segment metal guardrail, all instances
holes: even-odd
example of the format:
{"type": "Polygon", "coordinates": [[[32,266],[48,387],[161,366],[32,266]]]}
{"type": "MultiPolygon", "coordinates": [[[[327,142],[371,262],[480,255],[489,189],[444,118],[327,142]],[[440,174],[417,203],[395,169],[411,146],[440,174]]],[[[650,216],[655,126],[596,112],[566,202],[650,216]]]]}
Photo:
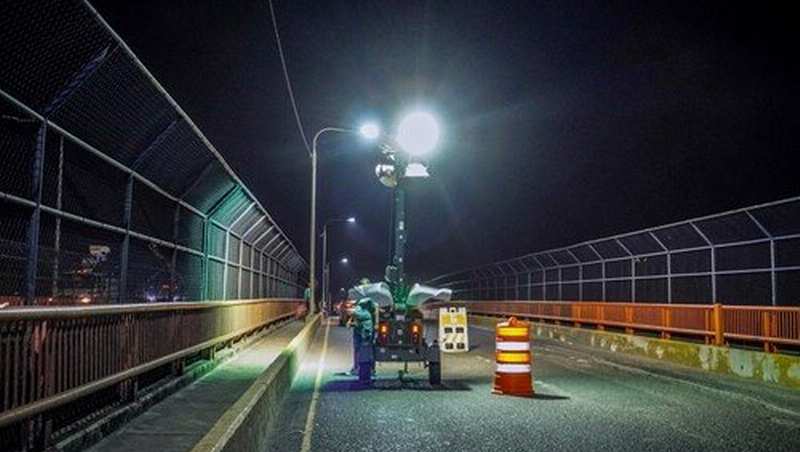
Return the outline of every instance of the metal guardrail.
{"type": "MultiPolygon", "coordinates": [[[[507,301],[459,301],[455,304],[467,306],[469,312],[475,314],[514,316],[530,319],[572,323],[576,326],[593,325],[599,329],[610,327],[624,328],[631,335],[637,330],[658,332],[665,338],[670,338],[672,334],[701,337],[708,343],[720,346],[728,345],[728,341],[762,343],[766,352],[775,352],[778,345],[800,347],[800,308],[794,307],[731,306],[718,304],[708,305],[686,305],[596,302],[507,301]]],[[[433,307],[445,304],[436,303],[433,307]]]]}
{"type": "Polygon", "coordinates": [[[88,307],[9,309],[0,312],[0,428],[24,420],[117,384],[122,399],[130,398],[137,391],[135,377],[166,364],[182,365],[182,359],[244,336],[268,325],[297,314],[304,304],[298,299],[263,299],[228,302],[135,304],[88,307]]]}

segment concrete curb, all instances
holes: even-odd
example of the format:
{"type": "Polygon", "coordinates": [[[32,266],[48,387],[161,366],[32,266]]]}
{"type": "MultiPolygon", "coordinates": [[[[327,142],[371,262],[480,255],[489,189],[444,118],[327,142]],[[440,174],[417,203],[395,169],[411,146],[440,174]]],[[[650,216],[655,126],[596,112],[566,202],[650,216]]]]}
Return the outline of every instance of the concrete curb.
{"type": "Polygon", "coordinates": [[[287,393],[305,354],[308,350],[320,321],[320,314],[310,317],[308,323],[240,398],[226,411],[209,431],[193,448],[192,452],[247,451],[260,450],[260,445],[264,443],[271,422],[278,413],[281,402],[287,393]]]}
{"type": "MultiPolygon", "coordinates": [[[[565,342],[571,342],[607,350],[646,357],[709,372],[739,377],[761,382],[769,383],[800,390],[800,356],[787,355],[776,353],[766,353],[759,351],[715,346],[696,343],[617,333],[592,329],[583,329],[537,322],[531,322],[531,337],[547,338],[565,342]]],[[[470,315],[470,325],[492,330],[501,319],[493,317],[470,315]]]]}

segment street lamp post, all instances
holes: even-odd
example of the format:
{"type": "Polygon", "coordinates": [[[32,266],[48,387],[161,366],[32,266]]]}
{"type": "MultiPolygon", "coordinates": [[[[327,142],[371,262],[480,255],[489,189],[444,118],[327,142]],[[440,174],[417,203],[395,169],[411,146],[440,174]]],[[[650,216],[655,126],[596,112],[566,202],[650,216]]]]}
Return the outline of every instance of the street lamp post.
{"type": "Polygon", "coordinates": [[[327,258],[327,239],[328,235],[327,232],[328,226],[337,223],[355,223],[356,219],[352,216],[347,218],[337,218],[329,220],[324,224],[321,236],[323,241],[322,258],[322,304],[323,310],[329,309],[329,277],[330,279],[329,270],[329,264],[327,258]]]}
{"type": "MultiPolygon", "coordinates": [[[[312,142],[311,160],[312,168],[310,218],[310,229],[309,233],[310,241],[309,261],[310,267],[309,275],[310,309],[312,313],[316,311],[316,221],[317,168],[318,158],[317,146],[319,138],[322,134],[329,132],[348,133],[357,133],[354,130],[334,127],[325,127],[318,131],[314,136],[312,142]]],[[[368,139],[376,139],[380,133],[379,128],[373,124],[364,124],[357,132],[368,139]]]]}

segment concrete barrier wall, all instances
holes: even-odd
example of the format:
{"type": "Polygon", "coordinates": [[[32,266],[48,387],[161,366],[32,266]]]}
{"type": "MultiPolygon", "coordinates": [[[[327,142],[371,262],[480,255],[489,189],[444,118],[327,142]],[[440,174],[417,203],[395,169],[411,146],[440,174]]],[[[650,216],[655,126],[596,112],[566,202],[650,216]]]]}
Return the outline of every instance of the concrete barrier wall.
{"type": "Polygon", "coordinates": [[[302,360],[309,348],[320,322],[320,315],[315,315],[273,362],[258,378],[239,400],[224,413],[202,440],[195,445],[192,452],[224,452],[257,451],[266,439],[271,422],[277,414],[281,403],[288,392],[302,360]]]}
{"type": "MultiPolygon", "coordinates": [[[[531,334],[533,338],[546,338],[601,348],[614,352],[619,352],[642,356],[702,370],[800,389],[800,356],[789,355],[707,345],[696,343],[624,334],[598,330],[576,328],[536,322],[532,322],[531,334]]],[[[470,315],[470,325],[491,329],[502,319],[483,316],[470,315]]]]}

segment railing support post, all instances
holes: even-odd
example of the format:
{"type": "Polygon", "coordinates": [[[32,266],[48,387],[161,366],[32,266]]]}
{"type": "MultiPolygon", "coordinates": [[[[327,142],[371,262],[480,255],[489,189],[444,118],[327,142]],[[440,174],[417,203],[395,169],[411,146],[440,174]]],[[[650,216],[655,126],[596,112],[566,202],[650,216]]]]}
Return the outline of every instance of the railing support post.
{"type": "MultiPolygon", "coordinates": [[[[662,326],[666,328],[670,328],[672,324],[672,310],[669,308],[661,308],[662,316],[662,326]]],[[[671,335],[670,332],[662,330],[661,333],[661,339],[670,339],[671,335]]]]}
{"type": "Polygon", "coordinates": [[[767,339],[773,336],[771,329],[772,329],[771,313],[768,311],[764,311],[761,313],[762,317],[762,335],[765,339],[763,343],[763,348],[766,353],[771,353],[775,351],[774,345],[767,339]]]}
{"type": "Polygon", "coordinates": [[[633,307],[631,306],[624,307],[625,323],[627,324],[624,331],[628,334],[634,334],[634,329],[629,325],[633,325],[633,307]]]}
{"type": "Polygon", "coordinates": [[[724,330],[723,311],[721,303],[715,303],[713,306],[713,312],[712,317],[714,336],[714,345],[719,346],[725,346],[724,337],[724,330]]]}
{"type": "Polygon", "coordinates": [[[605,305],[603,304],[599,304],[597,305],[598,309],[598,322],[596,326],[597,330],[605,330],[605,324],[604,326],[605,318],[605,305]]]}

